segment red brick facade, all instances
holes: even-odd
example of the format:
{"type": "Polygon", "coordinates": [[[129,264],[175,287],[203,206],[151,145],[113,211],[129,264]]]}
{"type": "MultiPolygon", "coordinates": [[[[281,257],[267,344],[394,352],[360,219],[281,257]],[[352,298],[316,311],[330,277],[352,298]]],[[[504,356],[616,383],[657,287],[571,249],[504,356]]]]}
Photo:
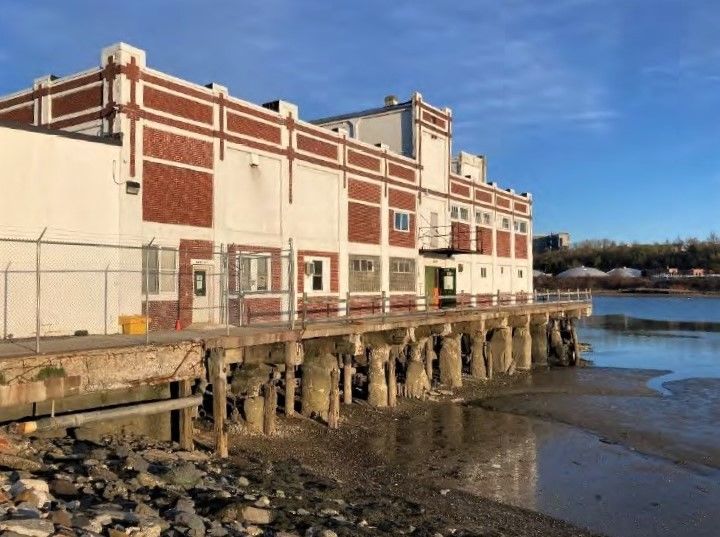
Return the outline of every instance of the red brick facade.
{"type": "Polygon", "coordinates": [[[368,202],[377,204],[381,204],[381,187],[379,184],[362,181],[350,178],[348,182],[348,196],[350,199],[368,202]]]}
{"type": "Polygon", "coordinates": [[[337,145],[314,138],[300,134],[297,134],[297,148],[302,151],[313,153],[330,159],[337,160],[337,145]]]}
{"type": "Polygon", "coordinates": [[[493,251],[493,230],[490,228],[480,227],[476,227],[476,251],[483,255],[492,255],[493,251]]]}
{"type": "Polygon", "coordinates": [[[27,123],[32,124],[34,121],[34,110],[32,105],[26,107],[22,107],[7,111],[0,111],[0,121],[9,121],[21,123],[27,123]]]}
{"type": "Polygon", "coordinates": [[[211,106],[199,102],[162,91],[146,85],[143,90],[144,106],[173,115],[202,123],[213,124],[213,110],[211,106]]]}
{"type": "Polygon", "coordinates": [[[416,248],[415,218],[415,214],[410,212],[409,219],[409,231],[399,231],[394,228],[394,209],[389,209],[389,219],[388,223],[389,227],[389,244],[392,246],[396,246],[410,248],[416,248]]]}
{"type": "Polygon", "coordinates": [[[470,250],[472,242],[471,229],[469,224],[460,222],[451,222],[451,236],[453,249],[462,250],[470,250]]]}
{"type": "Polygon", "coordinates": [[[379,170],[381,161],[377,158],[364,153],[352,150],[348,150],[348,162],[350,165],[377,171],[379,170]]]}
{"type": "Polygon", "coordinates": [[[227,129],[236,133],[247,136],[259,138],[277,144],[281,144],[281,131],[279,127],[274,125],[243,116],[232,113],[227,113],[227,129]]]}
{"type": "Polygon", "coordinates": [[[475,199],[478,201],[490,204],[492,204],[492,194],[483,190],[475,189],[475,199]]]}
{"type": "MultiPolygon", "coordinates": [[[[151,331],[174,329],[176,321],[179,317],[179,302],[176,300],[149,300],[149,326],[151,331]]],[[[143,300],[142,307],[142,315],[146,314],[145,302],[143,300]]]]}
{"type": "Polygon", "coordinates": [[[193,288],[192,259],[213,260],[213,245],[211,241],[191,240],[184,239],[180,241],[179,252],[179,279],[178,284],[179,318],[182,329],[192,323],[193,305],[194,295],[193,288]]]}
{"type": "Polygon", "coordinates": [[[415,174],[414,170],[404,166],[399,165],[391,161],[388,165],[388,171],[389,175],[403,179],[407,181],[414,182],[415,180],[415,174]]]}
{"type": "Polygon", "coordinates": [[[465,185],[455,182],[451,182],[451,193],[461,196],[466,197],[470,197],[471,190],[469,186],[465,185]]]}
{"type": "Polygon", "coordinates": [[[201,167],[212,169],[214,164],[213,144],[211,142],[197,139],[148,127],[144,127],[143,132],[143,146],[145,156],[201,167]]]}
{"type": "Polygon", "coordinates": [[[143,219],[146,221],[202,227],[211,227],[213,220],[213,178],[212,174],[187,169],[169,165],[145,161],[143,179],[143,219]]]}
{"type": "Polygon", "coordinates": [[[498,257],[511,258],[511,235],[509,231],[496,230],[497,255],[498,257]]]}
{"type": "Polygon", "coordinates": [[[54,117],[58,117],[81,112],[96,107],[102,106],[103,89],[103,85],[97,85],[92,87],[52,98],[52,113],[54,117]]]}
{"type": "Polygon", "coordinates": [[[380,207],[367,205],[362,203],[348,202],[348,241],[353,242],[369,244],[380,244],[381,238],[381,230],[380,207]]]}
{"type": "Polygon", "coordinates": [[[514,237],[515,254],[515,258],[520,259],[528,259],[528,239],[527,235],[523,234],[518,234],[516,233],[514,237]]]}

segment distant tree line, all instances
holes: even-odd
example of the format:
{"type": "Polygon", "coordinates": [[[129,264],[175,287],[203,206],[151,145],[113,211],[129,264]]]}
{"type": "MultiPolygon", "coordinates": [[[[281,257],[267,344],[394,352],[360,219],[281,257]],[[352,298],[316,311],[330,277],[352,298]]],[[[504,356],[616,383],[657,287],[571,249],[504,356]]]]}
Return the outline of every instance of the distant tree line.
{"type": "Polygon", "coordinates": [[[693,268],[703,268],[714,273],[720,273],[720,236],[713,233],[705,240],[690,238],[651,244],[626,244],[605,239],[583,241],[566,250],[544,252],[534,257],[534,269],[550,274],[557,274],[570,268],[581,266],[591,267],[606,271],[620,267],[626,267],[649,271],[663,270],[668,267],[674,267],[684,271],[693,268]]]}

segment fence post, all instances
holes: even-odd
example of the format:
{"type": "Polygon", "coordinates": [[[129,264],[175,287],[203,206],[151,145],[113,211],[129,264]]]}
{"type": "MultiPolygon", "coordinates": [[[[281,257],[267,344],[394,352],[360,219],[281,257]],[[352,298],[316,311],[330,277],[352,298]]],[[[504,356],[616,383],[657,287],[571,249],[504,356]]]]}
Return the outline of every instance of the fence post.
{"type": "Polygon", "coordinates": [[[9,282],[8,275],[10,266],[12,262],[8,262],[8,263],[4,272],[4,299],[3,312],[4,310],[3,319],[3,339],[7,339],[8,325],[8,299],[9,293],[8,286],[9,282]]]}
{"type": "Polygon", "coordinates": [[[36,341],[35,350],[36,354],[40,354],[40,341],[41,319],[40,311],[41,305],[41,274],[40,270],[41,256],[41,241],[47,230],[46,226],[36,241],[36,341]]]}
{"type": "Polygon", "coordinates": [[[294,246],[293,239],[289,237],[288,268],[288,285],[289,307],[289,320],[290,328],[294,329],[296,313],[296,293],[295,291],[296,287],[295,266],[294,246]]]}
{"type": "Polygon", "coordinates": [[[221,244],[221,254],[224,273],[224,316],[226,327],[226,335],[230,336],[230,321],[229,298],[230,281],[229,264],[229,249],[225,250],[224,248],[224,244],[221,244]]]}
{"type": "Polygon", "coordinates": [[[349,318],[351,315],[351,313],[350,292],[346,292],[346,297],[345,312],[346,318],[349,318]]]}
{"type": "Polygon", "coordinates": [[[501,303],[501,294],[499,289],[497,290],[496,301],[496,306],[500,307],[501,303]]]}
{"type": "Polygon", "coordinates": [[[427,317],[429,317],[429,307],[428,295],[424,293],[423,298],[424,308],[426,318],[427,317]]]}
{"type": "Polygon", "coordinates": [[[145,259],[145,340],[146,344],[149,344],[149,297],[149,285],[150,279],[149,275],[150,271],[149,262],[150,247],[151,247],[156,237],[153,237],[146,247],[146,252],[144,257],[145,259]]]}
{"type": "Polygon", "coordinates": [[[381,296],[381,311],[383,320],[385,319],[386,313],[385,302],[386,304],[386,291],[383,290],[381,296]]]}
{"type": "Polygon", "coordinates": [[[104,334],[108,336],[108,327],[107,323],[108,311],[108,281],[109,263],[104,272],[104,334]]]}
{"type": "Polygon", "coordinates": [[[302,328],[304,329],[306,325],[307,311],[307,292],[303,292],[303,296],[302,317],[302,328]]]}

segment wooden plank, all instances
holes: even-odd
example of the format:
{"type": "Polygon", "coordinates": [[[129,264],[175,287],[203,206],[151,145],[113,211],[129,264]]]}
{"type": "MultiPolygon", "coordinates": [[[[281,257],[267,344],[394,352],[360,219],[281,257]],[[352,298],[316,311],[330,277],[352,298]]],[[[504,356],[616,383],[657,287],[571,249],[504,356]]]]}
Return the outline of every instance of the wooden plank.
{"type": "Polygon", "coordinates": [[[213,395],[213,413],[215,444],[216,455],[221,458],[228,458],[228,439],[225,424],[227,416],[227,374],[224,349],[215,348],[210,351],[209,362],[208,366],[212,385],[213,395]]]}

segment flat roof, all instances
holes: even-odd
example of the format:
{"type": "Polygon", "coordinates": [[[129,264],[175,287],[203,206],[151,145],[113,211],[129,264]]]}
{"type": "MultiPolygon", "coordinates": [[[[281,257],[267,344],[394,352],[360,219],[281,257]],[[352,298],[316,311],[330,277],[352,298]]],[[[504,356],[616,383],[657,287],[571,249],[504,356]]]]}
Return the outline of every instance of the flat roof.
{"type": "Polygon", "coordinates": [[[65,131],[57,129],[52,129],[46,126],[36,126],[10,121],[0,121],[0,127],[10,129],[49,135],[78,140],[109,145],[122,146],[122,134],[117,134],[110,136],[95,136],[87,134],[65,131]]]}
{"type": "Polygon", "coordinates": [[[407,108],[412,104],[412,99],[395,105],[378,107],[364,110],[352,113],[348,113],[311,120],[308,122],[314,124],[320,124],[327,123],[360,117],[375,115],[383,113],[390,112],[407,108]]]}

